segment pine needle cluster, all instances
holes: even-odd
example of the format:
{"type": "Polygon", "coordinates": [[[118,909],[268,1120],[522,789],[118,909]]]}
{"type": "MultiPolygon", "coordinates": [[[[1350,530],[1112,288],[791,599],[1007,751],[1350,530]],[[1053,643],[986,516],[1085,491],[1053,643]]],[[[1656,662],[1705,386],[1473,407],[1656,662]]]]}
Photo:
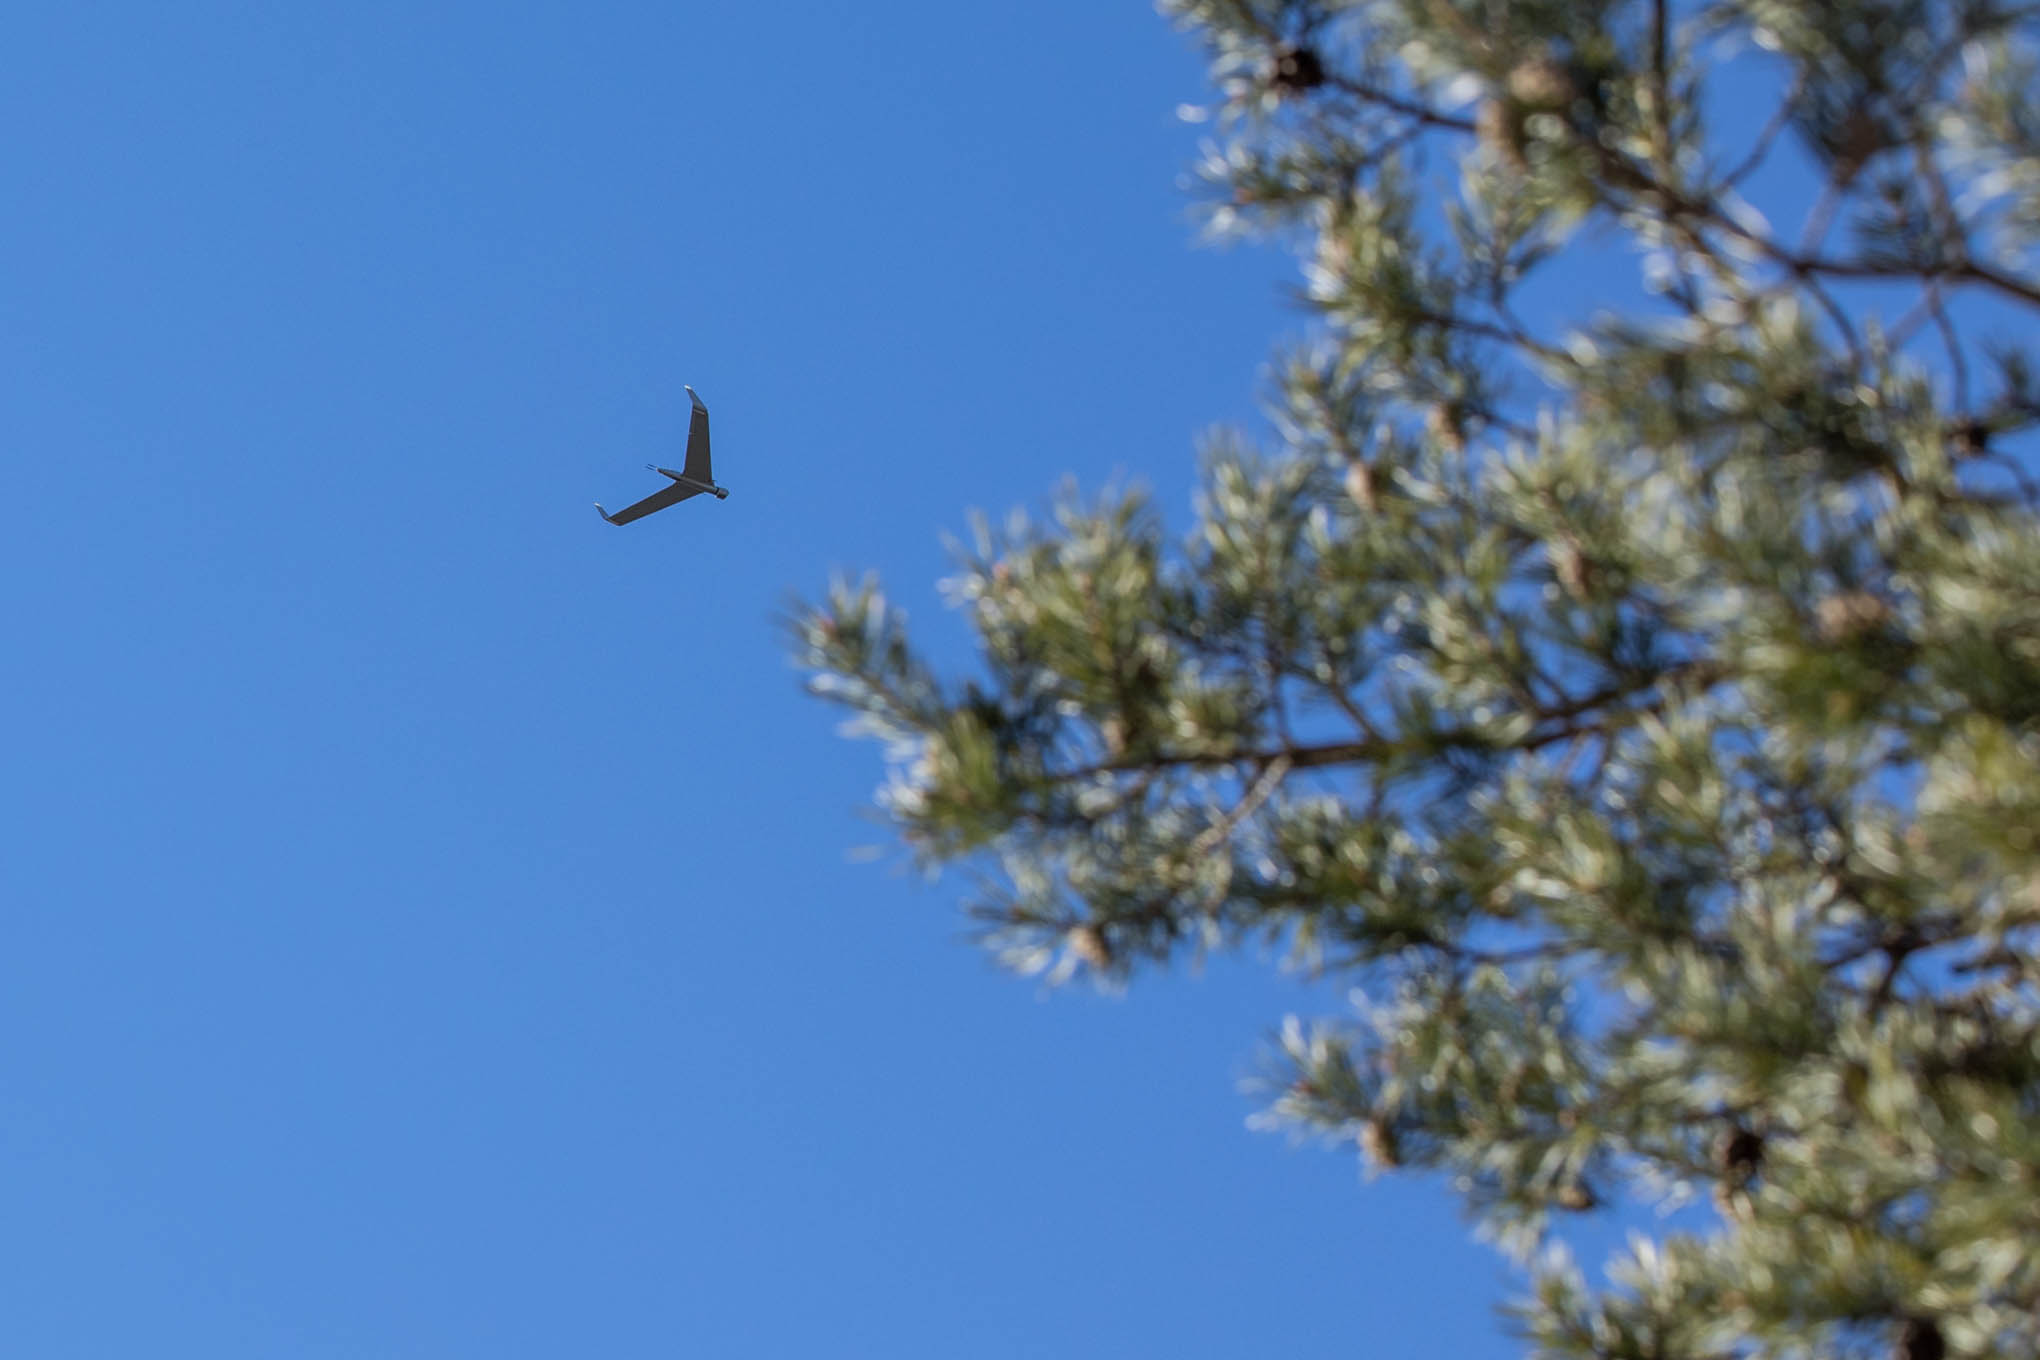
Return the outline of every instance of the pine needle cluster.
{"type": "Polygon", "coordinates": [[[969,908],[989,949],[1016,970],[1115,983],[1206,951],[1273,944],[1365,994],[1358,1015],[1282,1028],[1265,1117],[1352,1143],[1376,1168],[1443,1172],[1489,1231],[1533,1263],[1515,1323],[1537,1357],[2006,1357],[2040,1355],[2040,513],[2029,450],[2040,409],[2028,339],[2040,307],[2040,6],[1980,0],[1164,0],[1212,63],[1201,198],[1209,230],[1297,248],[1311,325],[1274,360],[1267,436],[1216,435],[1205,449],[1194,526],[1177,537],[1141,494],[1066,495],[1047,523],[979,524],[950,586],[982,655],[974,677],[938,675],[875,583],[839,586],[794,621],[799,660],[892,756],[881,807],[922,863],[976,865],[988,884],[969,908]],[[1685,1196],[1713,1203],[1705,1225],[1641,1237],[1596,1280],[1537,1248],[1567,1216],[1685,1196]],[[1594,289],[1618,261],[1630,291],[1594,289]]]}

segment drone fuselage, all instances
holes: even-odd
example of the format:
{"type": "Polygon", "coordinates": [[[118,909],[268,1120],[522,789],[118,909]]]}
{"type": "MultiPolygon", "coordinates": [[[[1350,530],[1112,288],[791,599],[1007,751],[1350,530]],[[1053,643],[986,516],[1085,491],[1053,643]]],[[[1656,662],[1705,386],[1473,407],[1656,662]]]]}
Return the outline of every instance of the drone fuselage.
{"type": "Polygon", "coordinates": [[[697,491],[714,495],[717,499],[727,499],[729,491],[711,482],[703,481],[669,469],[654,466],[654,470],[678,483],[692,488],[697,491]]]}

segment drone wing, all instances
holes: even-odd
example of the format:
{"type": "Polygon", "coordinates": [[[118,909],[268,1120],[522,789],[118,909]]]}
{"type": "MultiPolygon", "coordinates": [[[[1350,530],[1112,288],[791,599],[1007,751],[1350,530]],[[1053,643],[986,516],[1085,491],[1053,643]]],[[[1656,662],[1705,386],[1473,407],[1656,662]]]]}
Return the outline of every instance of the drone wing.
{"type": "Polygon", "coordinates": [[[678,503],[699,493],[696,488],[675,482],[647,497],[613,514],[603,511],[599,503],[596,508],[610,524],[622,525],[678,503]]]}
{"type": "Polygon", "coordinates": [[[707,408],[690,386],[686,390],[692,402],[692,408],[683,471],[685,476],[704,483],[713,484],[710,466],[710,449],[709,418],[707,408]]]}

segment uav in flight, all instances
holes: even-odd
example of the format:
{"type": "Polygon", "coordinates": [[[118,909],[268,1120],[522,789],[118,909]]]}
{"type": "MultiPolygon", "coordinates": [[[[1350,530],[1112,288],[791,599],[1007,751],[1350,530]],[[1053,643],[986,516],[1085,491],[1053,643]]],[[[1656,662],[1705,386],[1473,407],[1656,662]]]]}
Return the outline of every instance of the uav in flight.
{"type": "Polygon", "coordinates": [[[611,515],[597,502],[596,509],[609,524],[622,525],[702,493],[712,494],[718,499],[726,499],[730,492],[715,483],[711,475],[708,409],[691,387],[686,387],[693,407],[682,471],[677,472],[648,463],[646,467],[671,479],[673,484],[611,515]]]}

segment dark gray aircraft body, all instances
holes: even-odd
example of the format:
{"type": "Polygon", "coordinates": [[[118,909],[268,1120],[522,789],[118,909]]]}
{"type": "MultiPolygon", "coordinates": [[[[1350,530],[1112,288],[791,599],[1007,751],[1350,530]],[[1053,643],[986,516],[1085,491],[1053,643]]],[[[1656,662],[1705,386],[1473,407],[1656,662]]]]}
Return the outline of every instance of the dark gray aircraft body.
{"type": "Polygon", "coordinates": [[[708,409],[691,387],[686,387],[693,406],[682,471],[677,472],[648,463],[646,467],[671,479],[673,484],[611,515],[597,502],[597,510],[607,522],[616,525],[625,524],[699,494],[711,494],[718,499],[726,499],[729,492],[715,483],[711,475],[708,409]]]}

